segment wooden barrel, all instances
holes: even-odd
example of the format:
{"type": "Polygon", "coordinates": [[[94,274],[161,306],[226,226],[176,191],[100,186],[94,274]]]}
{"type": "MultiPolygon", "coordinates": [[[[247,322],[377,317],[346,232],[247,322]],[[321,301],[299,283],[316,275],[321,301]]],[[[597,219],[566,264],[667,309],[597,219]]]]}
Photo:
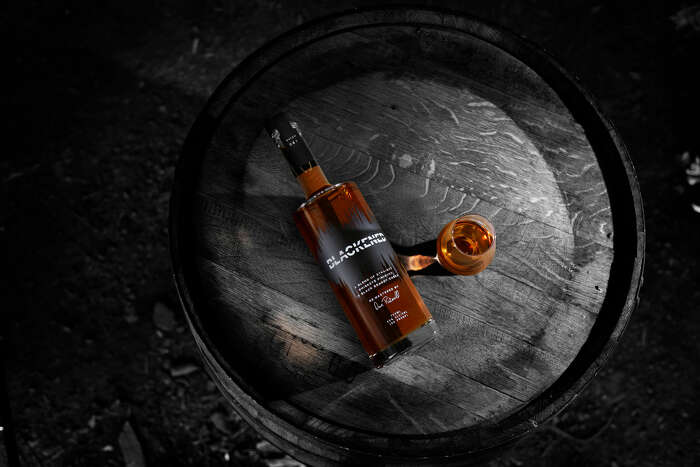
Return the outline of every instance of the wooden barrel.
{"type": "Polygon", "coordinates": [[[564,408],[601,367],[616,344],[636,304],[643,266],[644,226],[639,189],[629,157],[618,136],[587,95],[548,55],[510,34],[470,18],[431,10],[391,8],[356,11],[329,17],[302,26],[274,40],[241,63],[217,89],[189,133],[177,171],[171,206],[171,249],[176,282],[191,329],[212,375],[239,414],[266,438],[300,460],[314,464],[360,463],[371,464],[462,464],[483,458],[564,408]],[[492,265],[478,276],[416,275],[413,280],[440,327],[440,336],[422,350],[380,370],[368,369],[361,345],[291,219],[303,197],[285,162],[262,128],[265,117],[283,109],[295,118],[331,182],[356,180],[389,239],[403,249],[434,241],[441,227],[463,211],[481,214],[493,222],[499,241],[492,265]]]}

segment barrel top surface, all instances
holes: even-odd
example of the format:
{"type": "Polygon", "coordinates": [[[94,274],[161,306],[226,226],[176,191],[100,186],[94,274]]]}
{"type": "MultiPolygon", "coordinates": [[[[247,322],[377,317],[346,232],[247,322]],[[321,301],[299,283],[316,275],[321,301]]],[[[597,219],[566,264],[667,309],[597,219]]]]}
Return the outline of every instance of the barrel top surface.
{"type": "MultiPolygon", "coordinates": [[[[315,441],[371,452],[458,451],[456,439],[473,448],[489,436],[494,446],[523,431],[523,414],[533,422],[549,414],[544,397],[570,399],[603,360],[629,316],[641,269],[638,242],[641,211],[631,168],[605,123],[593,112],[577,110],[576,102],[589,102],[554,78],[560,70],[538,68],[518,53],[519,41],[470,19],[430,11],[391,9],[352,13],[323,20],[278,39],[236,69],[216,92],[193,129],[177,174],[179,186],[173,202],[178,284],[193,331],[211,369],[240,411],[260,427],[278,441],[306,436],[315,441]],[[493,222],[497,237],[496,257],[490,267],[477,276],[417,275],[412,279],[439,326],[439,337],[424,348],[380,370],[369,369],[360,343],[293,222],[292,214],[304,198],[285,161],[264,131],[264,118],[282,109],[292,115],[331,182],[356,181],[391,243],[405,248],[434,241],[442,226],[464,212],[479,213],[493,222]]],[[[549,60],[522,45],[537,60],[549,60]]]]}

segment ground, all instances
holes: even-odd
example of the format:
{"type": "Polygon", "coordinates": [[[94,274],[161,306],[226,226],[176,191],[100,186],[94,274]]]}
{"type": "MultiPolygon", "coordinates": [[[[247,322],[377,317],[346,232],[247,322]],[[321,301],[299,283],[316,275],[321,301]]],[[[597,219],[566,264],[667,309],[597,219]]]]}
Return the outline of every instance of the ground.
{"type": "MultiPolygon", "coordinates": [[[[5,299],[0,322],[7,337],[6,370],[21,457],[26,465],[139,465],[141,452],[147,465],[284,465],[293,463],[263,441],[232,411],[204,373],[173,290],[168,252],[167,213],[174,168],[185,134],[215,87],[240,60],[276,35],[314,17],[367,2],[236,2],[183,0],[74,2],[15,2],[1,20],[11,39],[6,57],[8,146],[0,163],[3,192],[0,233],[7,248],[7,277],[1,289],[5,299]]],[[[690,209],[684,182],[682,152],[700,153],[696,111],[698,76],[691,65],[700,55],[700,13],[687,3],[474,1],[439,3],[501,24],[547,49],[589,89],[625,140],[637,169],[644,200],[647,230],[646,273],[640,304],[610,362],[566,411],[492,462],[492,466],[555,466],[696,465],[700,462],[699,359],[700,355],[699,216],[690,209]]]]}

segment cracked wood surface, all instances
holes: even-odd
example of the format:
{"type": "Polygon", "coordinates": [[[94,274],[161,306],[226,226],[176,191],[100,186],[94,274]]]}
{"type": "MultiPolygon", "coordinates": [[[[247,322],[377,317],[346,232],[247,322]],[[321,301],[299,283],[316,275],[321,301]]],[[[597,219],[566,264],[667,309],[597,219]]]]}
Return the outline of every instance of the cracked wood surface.
{"type": "Polygon", "coordinates": [[[193,207],[198,272],[208,307],[201,318],[223,355],[270,410],[311,432],[344,439],[364,440],[367,432],[403,434],[437,434],[505,418],[550,386],[574,359],[593,326],[604,299],[613,255],[611,210],[601,171],[584,131],[541,77],[515,58],[478,39],[437,28],[406,26],[378,26],[340,33],[288,54],[258,76],[227,110],[204,157],[193,207]],[[303,199],[284,160],[262,129],[263,117],[283,108],[295,117],[330,181],[356,180],[391,242],[407,247],[435,239],[442,226],[461,213],[474,212],[489,217],[497,232],[497,254],[490,268],[475,277],[441,276],[414,277],[414,281],[440,327],[440,337],[419,353],[380,370],[366,370],[364,351],[295,227],[290,215],[303,199]]]}

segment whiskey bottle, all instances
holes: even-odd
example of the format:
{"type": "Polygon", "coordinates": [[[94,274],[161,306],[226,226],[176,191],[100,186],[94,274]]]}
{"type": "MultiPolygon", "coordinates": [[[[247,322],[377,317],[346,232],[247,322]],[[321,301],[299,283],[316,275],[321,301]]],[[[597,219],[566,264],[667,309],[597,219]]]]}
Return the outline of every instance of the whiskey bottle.
{"type": "Polygon", "coordinates": [[[374,366],[379,368],[398,355],[417,348],[432,339],[436,333],[436,326],[430,313],[379,225],[374,215],[354,182],[348,182],[331,185],[313,157],[296,124],[284,114],[278,114],[268,120],[265,125],[273,140],[284,155],[306,196],[305,200],[294,213],[294,220],[301,234],[323,272],[374,366]]]}

